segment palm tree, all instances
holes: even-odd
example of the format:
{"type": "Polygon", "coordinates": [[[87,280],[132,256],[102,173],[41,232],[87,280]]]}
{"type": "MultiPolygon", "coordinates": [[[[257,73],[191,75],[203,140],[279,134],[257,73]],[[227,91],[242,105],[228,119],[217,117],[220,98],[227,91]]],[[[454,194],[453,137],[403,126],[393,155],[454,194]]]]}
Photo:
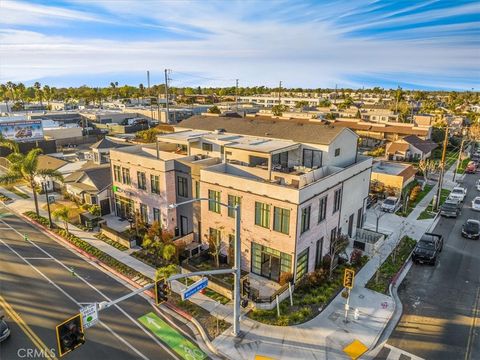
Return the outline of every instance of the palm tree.
{"type": "Polygon", "coordinates": [[[42,85],[38,82],[35,82],[33,86],[35,89],[35,96],[37,100],[39,100],[41,106],[43,106],[42,99],[43,101],[43,92],[41,86],[42,85]]]}
{"type": "Polygon", "coordinates": [[[68,233],[68,222],[70,213],[70,209],[68,207],[64,206],[60,208],[59,208],[54,211],[53,210],[52,216],[57,220],[61,219],[64,223],[65,229],[68,233]]]}
{"type": "Polygon", "coordinates": [[[42,149],[36,148],[29,151],[26,155],[16,152],[11,153],[7,158],[10,163],[7,174],[0,176],[0,184],[11,184],[20,180],[24,180],[29,183],[33,191],[36,215],[39,215],[39,212],[35,177],[50,177],[59,180],[63,180],[62,174],[56,170],[48,169],[38,169],[38,156],[42,153],[42,149]]]}
{"type": "Polygon", "coordinates": [[[2,134],[0,132],[0,147],[4,147],[10,149],[12,152],[17,153],[19,152],[18,144],[15,141],[4,138],[2,134]]]}

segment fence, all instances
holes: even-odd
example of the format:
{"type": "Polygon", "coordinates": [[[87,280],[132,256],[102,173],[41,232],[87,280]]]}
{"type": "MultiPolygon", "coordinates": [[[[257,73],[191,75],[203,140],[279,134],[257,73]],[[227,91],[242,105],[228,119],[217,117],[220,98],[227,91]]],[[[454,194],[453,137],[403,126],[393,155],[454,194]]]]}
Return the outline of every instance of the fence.
{"type": "Polygon", "coordinates": [[[119,243],[124,246],[131,248],[136,245],[136,241],[134,240],[129,239],[128,237],[121,233],[107,226],[106,223],[100,223],[101,234],[109,238],[114,241],[119,243]]]}

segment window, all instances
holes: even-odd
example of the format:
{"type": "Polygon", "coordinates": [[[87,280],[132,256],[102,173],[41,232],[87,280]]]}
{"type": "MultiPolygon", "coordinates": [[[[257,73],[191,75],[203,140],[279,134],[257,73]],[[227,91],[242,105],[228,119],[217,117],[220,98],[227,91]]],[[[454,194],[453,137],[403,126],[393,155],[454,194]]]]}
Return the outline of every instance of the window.
{"type": "Polygon", "coordinates": [[[297,261],[296,278],[296,282],[300,279],[306,274],[308,270],[308,266],[309,248],[307,248],[298,255],[297,261]]]}
{"type": "Polygon", "coordinates": [[[333,213],[337,212],[340,209],[342,200],[342,189],[337,189],[334,194],[334,204],[333,213]]]}
{"type": "Polygon", "coordinates": [[[310,229],[310,220],[311,206],[306,206],[308,207],[303,208],[301,214],[301,233],[303,233],[310,229]]]}
{"type": "Polygon", "coordinates": [[[140,204],[140,217],[142,222],[146,224],[148,223],[148,210],[147,205],[143,204],[140,204]]]}
{"type": "Polygon", "coordinates": [[[161,223],[160,210],[157,208],[153,208],[153,221],[156,222],[161,223]]]}
{"type": "Polygon", "coordinates": [[[210,143],[202,143],[202,150],[207,151],[213,151],[213,145],[210,143]]]}
{"type": "Polygon", "coordinates": [[[277,207],[274,207],[274,217],[273,230],[279,232],[289,235],[290,210],[289,209],[285,209],[277,207]]]}
{"type": "Polygon", "coordinates": [[[209,211],[216,212],[214,213],[219,213],[221,212],[220,207],[221,194],[219,191],[209,190],[208,193],[208,198],[211,200],[208,205],[209,207],[209,211]]]}
{"type": "Polygon", "coordinates": [[[273,278],[278,281],[281,273],[292,273],[292,256],[289,254],[281,252],[275,249],[271,248],[252,242],[252,247],[251,251],[252,255],[251,262],[251,271],[256,274],[264,276],[269,278],[273,278]],[[280,259],[280,270],[277,274],[276,270],[275,273],[272,277],[272,273],[271,269],[266,269],[266,264],[265,260],[270,259],[269,264],[272,258],[280,259]],[[262,264],[264,265],[262,268],[262,264]]]}
{"type": "Polygon", "coordinates": [[[323,253],[322,255],[323,248],[323,244],[324,238],[322,237],[318,240],[317,241],[316,246],[315,265],[315,269],[319,269],[322,265],[322,259],[323,253]]]}
{"type": "Polygon", "coordinates": [[[95,195],[91,195],[90,198],[90,202],[92,205],[96,205],[97,203],[97,197],[95,195]]]}
{"type": "Polygon", "coordinates": [[[335,227],[331,230],[330,237],[330,254],[332,254],[334,245],[337,235],[337,228],[335,227]]]}
{"type": "Polygon", "coordinates": [[[326,216],[327,200],[327,196],[323,196],[319,201],[319,212],[318,223],[319,223],[324,220],[325,220],[326,216]]]}
{"type": "Polygon", "coordinates": [[[130,170],[127,168],[123,168],[122,166],[122,179],[124,184],[130,185],[131,183],[130,174],[130,170]]]}
{"type": "Polygon", "coordinates": [[[116,165],[113,166],[114,172],[114,180],[118,182],[121,182],[121,171],[120,166],[116,165]]]}
{"type": "MultiPolygon", "coordinates": [[[[241,201],[241,199],[239,196],[229,195],[228,196],[228,204],[229,206],[233,206],[240,205],[241,201]]],[[[235,217],[235,209],[231,208],[228,208],[228,216],[231,217],[235,217]]]]}
{"type": "Polygon", "coordinates": [[[216,244],[220,244],[221,240],[221,231],[217,229],[213,228],[209,228],[209,241],[210,241],[216,244]]]}
{"type": "Polygon", "coordinates": [[[151,192],[157,194],[161,193],[160,192],[159,185],[159,176],[157,175],[151,175],[150,178],[151,188],[151,192]]]}
{"type": "Polygon", "coordinates": [[[272,155],[272,165],[275,166],[280,166],[283,168],[288,168],[288,152],[283,152],[281,153],[272,155]]]}
{"type": "Polygon", "coordinates": [[[336,148],[335,151],[335,157],[339,156],[340,154],[340,148],[336,148]]]}
{"type": "Polygon", "coordinates": [[[225,152],[224,146],[221,146],[220,149],[221,154],[224,154],[225,152]]]}
{"type": "Polygon", "coordinates": [[[361,228],[363,225],[363,208],[359,208],[361,209],[358,209],[357,214],[357,228],[361,228]]]}
{"type": "Polygon", "coordinates": [[[317,167],[321,167],[322,163],[322,152],[317,150],[305,149],[303,151],[303,165],[310,168],[317,167]]]}
{"type": "Polygon", "coordinates": [[[144,172],[137,172],[137,176],[138,188],[142,190],[146,190],[146,176],[144,172]]]}
{"type": "Polygon", "coordinates": [[[263,203],[259,202],[255,202],[255,224],[263,227],[268,228],[270,227],[270,205],[268,204],[263,203]]]}
{"type": "Polygon", "coordinates": [[[199,181],[195,181],[195,198],[200,198],[200,183],[199,181]]]}
{"type": "Polygon", "coordinates": [[[181,177],[182,176],[177,176],[177,195],[183,197],[188,197],[188,183],[187,178],[181,177]]]}

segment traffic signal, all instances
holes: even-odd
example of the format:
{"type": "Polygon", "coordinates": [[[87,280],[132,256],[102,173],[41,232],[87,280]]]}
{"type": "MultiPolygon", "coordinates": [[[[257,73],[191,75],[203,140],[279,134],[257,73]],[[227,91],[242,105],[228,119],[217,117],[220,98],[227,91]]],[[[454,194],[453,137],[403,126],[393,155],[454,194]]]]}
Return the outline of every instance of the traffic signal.
{"type": "Polygon", "coordinates": [[[85,338],[83,329],[82,318],[80,314],[77,314],[56,327],[56,334],[59,353],[60,357],[72,351],[78,347],[85,343],[85,338]]]}
{"type": "Polygon", "coordinates": [[[158,305],[168,300],[168,299],[167,295],[171,292],[166,281],[163,277],[155,282],[155,288],[154,286],[155,294],[155,301],[156,305],[158,305]]]}
{"type": "Polygon", "coordinates": [[[243,295],[247,297],[248,298],[250,298],[250,291],[251,293],[250,287],[250,283],[247,277],[243,282],[243,295]]]}
{"type": "Polygon", "coordinates": [[[345,288],[351,289],[353,288],[355,273],[355,271],[351,269],[345,269],[344,275],[343,284],[345,288]]]}

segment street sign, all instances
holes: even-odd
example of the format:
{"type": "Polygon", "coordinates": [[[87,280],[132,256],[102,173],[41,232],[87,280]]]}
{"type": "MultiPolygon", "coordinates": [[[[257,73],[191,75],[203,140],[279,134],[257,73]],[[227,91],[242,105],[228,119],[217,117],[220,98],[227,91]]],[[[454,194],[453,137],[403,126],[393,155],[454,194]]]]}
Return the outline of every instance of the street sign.
{"type": "Polygon", "coordinates": [[[346,288],[351,289],[353,288],[355,273],[355,271],[351,269],[345,269],[343,282],[343,286],[346,288]]]}
{"type": "Polygon", "coordinates": [[[98,307],[97,303],[93,303],[93,304],[88,305],[80,309],[80,313],[82,317],[82,321],[83,325],[84,328],[88,328],[97,324],[99,320],[98,315],[98,307]]]}
{"type": "Polygon", "coordinates": [[[189,298],[195,294],[208,286],[208,278],[204,277],[203,278],[196,282],[190,286],[183,290],[181,294],[182,300],[185,300],[189,298]]]}

